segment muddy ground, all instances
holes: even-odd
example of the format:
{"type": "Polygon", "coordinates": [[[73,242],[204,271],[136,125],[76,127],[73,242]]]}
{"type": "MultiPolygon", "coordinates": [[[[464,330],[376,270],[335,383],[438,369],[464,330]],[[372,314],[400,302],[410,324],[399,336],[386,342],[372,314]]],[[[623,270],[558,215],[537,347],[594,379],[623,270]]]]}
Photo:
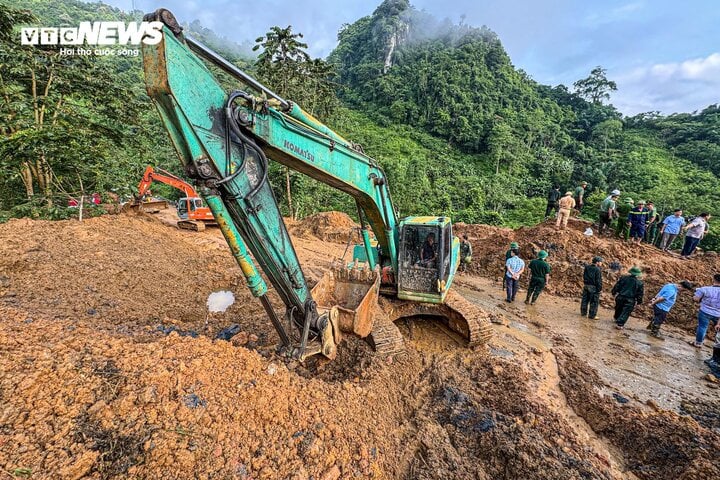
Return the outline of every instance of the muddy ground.
{"type": "MultiPolygon", "coordinates": [[[[277,338],[258,303],[250,296],[219,232],[211,228],[201,233],[177,230],[167,212],[157,217],[116,215],[75,222],[12,221],[0,226],[0,466],[9,478],[152,478],[329,479],[349,478],[466,479],[718,478],[720,439],[717,383],[704,379],[703,356],[684,344],[684,331],[670,329],[664,344],[649,344],[641,330],[642,319],[632,319],[630,331],[612,336],[605,324],[578,326],[572,320],[573,301],[547,295],[534,307],[503,306],[490,262],[481,259],[511,240],[542,239],[543,228],[513,233],[489,227],[467,226],[475,235],[477,270],[459,278],[458,287],[464,296],[503,319],[490,346],[467,351],[428,321],[412,320],[399,325],[407,337],[408,353],[395,358],[378,358],[362,340],[352,339],[342,345],[337,361],[288,362],[274,354],[277,338]],[[230,289],[238,300],[226,313],[207,315],[204,307],[208,293],[230,289]],[[216,333],[235,322],[242,332],[229,341],[214,339],[216,333]],[[648,365],[658,374],[650,375],[641,366],[648,365]]],[[[306,275],[312,284],[344,250],[353,224],[337,213],[290,225],[306,275]]],[[[586,240],[570,232],[552,240],[554,259],[572,251],[587,253],[586,240]]],[[[557,284],[573,288],[575,264],[567,257],[568,269],[556,268],[557,284]]],[[[624,245],[592,245],[617,250],[617,257],[628,263],[633,256],[624,245]]]]}
{"type": "MultiPolygon", "coordinates": [[[[647,244],[634,245],[611,237],[588,236],[583,233],[591,224],[586,221],[571,219],[566,231],[557,231],[552,220],[533,227],[522,227],[516,230],[482,225],[456,224],[455,235],[467,234],[473,246],[473,263],[470,272],[483,276],[500,279],[504,266],[504,255],[512,241],[520,244],[520,255],[526,262],[536,257],[538,251],[545,250],[550,254],[548,261],[553,269],[553,277],[559,280],[551,282],[546,291],[558,296],[575,297],[581,294],[583,269],[596,255],[604,258],[603,275],[605,286],[600,300],[606,307],[614,304],[610,291],[613,284],[633,266],[638,266],[644,271],[646,303],[637,307],[638,313],[647,316],[652,310],[648,303],[659,291],[664,284],[686,279],[700,286],[712,284],[712,274],[720,272],[720,256],[715,252],[698,252],[691,260],[682,260],[677,252],[663,253],[655,247],[647,244]]],[[[692,301],[692,294],[686,293],[680,297],[667,320],[669,324],[690,330],[696,326],[696,307],[692,301]]],[[[522,283],[525,287],[530,278],[526,276],[522,283]]]]}

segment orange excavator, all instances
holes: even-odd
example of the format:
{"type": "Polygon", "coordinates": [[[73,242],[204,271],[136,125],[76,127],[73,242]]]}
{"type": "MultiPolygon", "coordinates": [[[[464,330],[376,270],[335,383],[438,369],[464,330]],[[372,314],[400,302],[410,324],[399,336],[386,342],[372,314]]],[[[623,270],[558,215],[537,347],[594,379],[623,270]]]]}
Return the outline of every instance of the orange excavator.
{"type": "Polygon", "coordinates": [[[164,170],[159,169],[156,171],[152,166],[148,165],[138,186],[138,197],[134,204],[146,212],[157,207],[157,202],[144,200],[149,193],[149,188],[153,182],[160,182],[181,190],[185,195],[177,201],[177,214],[180,219],[177,224],[178,228],[199,231],[204,231],[206,224],[215,224],[215,220],[210,209],[204,205],[202,200],[191,185],[180,178],[164,170]]]}

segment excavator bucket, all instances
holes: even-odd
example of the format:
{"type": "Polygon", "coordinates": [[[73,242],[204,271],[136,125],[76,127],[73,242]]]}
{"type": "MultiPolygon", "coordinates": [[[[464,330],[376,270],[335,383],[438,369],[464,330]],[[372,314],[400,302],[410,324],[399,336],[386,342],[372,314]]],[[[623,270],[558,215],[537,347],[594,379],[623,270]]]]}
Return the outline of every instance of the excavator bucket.
{"type": "Polygon", "coordinates": [[[374,316],[377,308],[380,282],[380,276],[378,270],[370,270],[365,263],[348,268],[344,266],[336,266],[326,273],[312,290],[312,297],[316,301],[319,312],[326,311],[330,313],[330,318],[335,321],[341,332],[354,334],[360,337],[366,337],[372,332],[374,316]]]}
{"type": "Polygon", "coordinates": [[[161,210],[168,208],[168,203],[164,200],[152,200],[154,201],[135,202],[127,204],[127,209],[137,212],[153,213],[157,213],[161,210]]]}

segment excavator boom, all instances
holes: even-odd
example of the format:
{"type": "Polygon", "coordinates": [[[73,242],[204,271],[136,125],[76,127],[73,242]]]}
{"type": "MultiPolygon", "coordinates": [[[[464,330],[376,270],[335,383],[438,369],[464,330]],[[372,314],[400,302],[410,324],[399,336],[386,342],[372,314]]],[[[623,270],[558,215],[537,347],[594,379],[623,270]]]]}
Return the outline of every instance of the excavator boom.
{"type": "MultiPolygon", "coordinates": [[[[156,105],[186,172],[210,208],[245,276],[250,290],[261,300],[286,349],[299,358],[316,353],[334,357],[340,326],[364,337],[371,331],[376,309],[380,269],[384,291],[407,301],[402,311],[411,314],[413,305],[441,305],[446,299],[457,265],[459,242],[452,234],[448,217],[412,217],[399,221],[392,203],[386,177],[381,167],[358,147],[331,130],[293,103],[280,97],[195,40],[182,35],[182,29],[169,11],[162,9],[146,16],[147,21],[161,21],[165,24],[161,41],[155,45],[143,44],[143,59],[147,91],[156,105]],[[356,200],[364,245],[355,252],[355,268],[341,267],[335,276],[337,281],[322,283],[322,289],[310,292],[268,179],[268,157],[350,195],[356,200]],[[241,90],[226,93],[200,56],[262,94],[257,96],[241,90]],[[282,319],[277,315],[266,297],[267,287],[250,256],[250,251],[287,308],[282,319]],[[325,305],[318,306],[314,298],[322,298],[325,305]],[[377,240],[371,241],[368,225],[377,240]]],[[[469,343],[478,342],[469,329],[465,324],[464,333],[469,343]]]]}

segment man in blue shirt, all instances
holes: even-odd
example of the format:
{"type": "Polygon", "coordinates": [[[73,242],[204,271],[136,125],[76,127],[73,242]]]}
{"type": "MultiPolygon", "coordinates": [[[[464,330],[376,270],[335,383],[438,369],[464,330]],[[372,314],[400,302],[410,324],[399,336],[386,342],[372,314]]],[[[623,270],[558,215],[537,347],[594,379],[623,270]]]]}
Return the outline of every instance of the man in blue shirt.
{"type": "Polygon", "coordinates": [[[679,283],[671,283],[664,285],[658,293],[650,303],[653,308],[653,318],[647,327],[651,332],[652,335],[658,338],[663,338],[660,334],[660,327],[665,320],[669,312],[677,300],[678,294],[681,288],[685,290],[690,290],[695,287],[691,282],[684,280],[679,283]]]}
{"type": "Polygon", "coordinates": [[[506,301],[509,303],[513,302],[517,293],[519,284],[519,279],[525,268],[525,263],[518,255],[518,249],[510,249],[510,258],[507,259],[506,264],[506,272],[505,276],[506,288],[506,292],[507,296],[506,301]]]}
{"type": "Polygon", "coordinates": [[[685,224],[685,220],[682,216],[682,209],[676,209],[673,215],[666,217],[663,222],[660,231],[662,238],[660,244],[660,249],[666,252],[672,243],[678,235],[685,224]]]}
{"type": "Polygon", "coordinates": [[[698,313],[698,326],[696,332],[696,338],[694,342],[690,342],[697,348],[701,348],[708,328],[711,322],[716,330],[720,331],[720,274],[715,274],[713,278],[713,285],[703,287],[696,289],[693,300],[699,303],[700,307],[698,313]]]}

